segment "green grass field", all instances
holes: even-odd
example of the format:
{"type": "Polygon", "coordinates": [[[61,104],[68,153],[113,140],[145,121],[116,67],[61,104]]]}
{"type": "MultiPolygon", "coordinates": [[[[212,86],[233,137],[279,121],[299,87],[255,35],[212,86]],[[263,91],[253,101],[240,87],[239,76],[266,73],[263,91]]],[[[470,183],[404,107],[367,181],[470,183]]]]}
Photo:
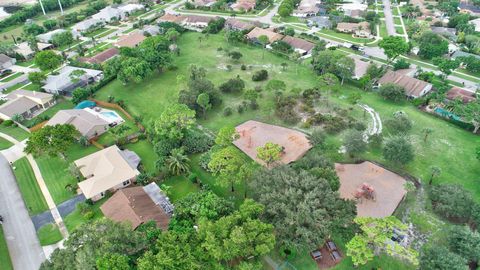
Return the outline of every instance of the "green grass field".
{"type": "Polygon", "coordinates": [[[104,216],[100,209],[100,206],[109,198],[103,198],[95,203],[92,207],[92,211],[95,213],[91,219],[86,219],[78,210],[78,209],[75,210],[64,218],[64,222],[67,229],[70,233],[74,231],[77,227],[85,223],[90,223],[96,220],[103,218],[104,216]]]}
{"type": "Polygon", "coordinates": [[[30,215],[35,215],[43,212],[48,210],[48,206],[39,187],[32,169],[26,157],[24,157],[14,162],[13,166],[15,167],[14,173],[20,190],[30,215]]]}
{"type": "Polygon", "coordinates": [[[21,72],[16,72],[18,73],[15,73],[4,78],[5,79],[0,80],[0,82],[5,83],[13,80],[25,74],[21,72]]]}
{"type": "MultiPolygon", "coordinates": [[[[401,19],[398,17],[393,17],[394,21],[394,24],[397,25],[401,25],[401,19]]],[[[396,10],[395,8],[394,10],[396,10]]]]}
{"type": "Polygon", "coordinates": [[[397,34],[402,34],[403,36],[404,33],[403,28],[400,26],[395,26],[395,30],[397,34]]]}
{"type": "Polygon", "coordinates": [[[1,269],[4,270],[13,270],[13,266],[11,261],[10,256],[7,245],[5,237],[3,230],[3,229],[0,225],[0,255],[1,269]]]}
{"type": "Polygon", "coordinates": [[[6,149],[12,146],[14,145],[10,142],[2,138],[0,138],[0,150],[6,149]]]}
{"type": "Polygon", "coordinates": [[[44,246],[51,245],[56,243],[62,240],[63,238],[59,229],[56,224],[49,224],[42,226],[37,232],[38,237],[41,245],[44,246]]]}
{"type": "Polygon", "coordinates": [[[144,167],[144,169],[148,172],[153,172],[153,173],[157,171],[155,168],[155,163],[157,159],[155,152],[153,150],[153,146],[149,141],[145,140],[141,140],[135,143],[131,143],[126,145],[125,148],[130,150],[133,151],[139,155],[141,159],[141,163],[144,167]]]}
{"type": "Polygon", "coordinates": [[[19,141],[22,141],[30,136],[30,133],[29,133],[22,129],[18,127],[8,126],[10,127],[5,126],[5,124],[0,124],[0,132],[7,134],[19,141]]]}
{"type": "Polygon", "coordinates": [[[353,34],[341,33],[337,32],[333,30],[327,29],[323,29],[318,33],[328,34],[328,35],[343,39],[349,41],[359,43],[363,43],[368,42],[366,43],[373,41],[373,39],[360,38],[356,38],[351,35],[353,34]]]}

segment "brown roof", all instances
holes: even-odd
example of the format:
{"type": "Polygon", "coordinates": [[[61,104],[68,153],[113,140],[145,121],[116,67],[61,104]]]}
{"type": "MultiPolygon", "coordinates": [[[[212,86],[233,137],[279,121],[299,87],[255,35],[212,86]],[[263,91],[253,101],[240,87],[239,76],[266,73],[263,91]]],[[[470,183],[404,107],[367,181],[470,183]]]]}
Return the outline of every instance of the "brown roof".
{"type": "Polygon", "coordinates": [[[337,24],[337,29],[339,30],[354,31],[358,29],[359,24],[357,23],[344,23],[342,22],[337,24]]]}
{"type": "Polygon", "coordinates": [[[244,0],[240,0],[238,1],[232,5],[232,9],[239,11],[243,9],[243,10],[247,11],[255,8],[256,4],[256,2],[254,1],[244,0]]]}
{"type": "Polygon", "coordinates": [[[144,191],[143,187],[132,187],[130,188],[120,189],[100,207],[105,216],[117,222],[129,222],[132,226],[133,230],[143,223],[153,220],[157,223],[157,226],[164,230],[167,230],[170,218],[163,210],[162,208],[154,203],[148,194],[144,191]]]}
{"type": "Polygon", "coordinates": [[[158,21],[168,22],[179,23],[185,20],[186,17],[182,15],[178,15],[166,13],[166,14],[159,18],[158,21]]]}
{"type": "Polygon", "coordinates": [[[189,23],[208,23],[213,20],[215,20],[215,18],[206,16],[194,15],[186,15],[186,22],[189,23]]]}
{"type": "Polygon", "coordinates": [[[446,98],[450,100],[459,99],[460,99],[465,103],[471,102],[475,100],[476,100],[475,95],[475,94],[471,92],[461,88],[457,87],[452,87],[446,94],[446,98]]]}
{"type": "Polygon", "coordinates": [[[260,28],[259,27],[255,27],[254,29],[247,34],[247,38],[250,39],[259,39],[257,38],[263,35],[264,35],[268,38],[270,43],[272,43],[283,38],[283,35],[279,34],[269,30],[260,28]]]}
{"type": "Polygon", "coordinates": [[[133,48],[135,47],[146,39],[146,37],[140,32],[138,30],[127,35],[121,36],[119,37],[119,41],[115,44],[119,47],[128,47],[133,48]]]}
{"type": "Polygon", "coordinates": [[[116,48],[110,48],[106,50],[102,52],[101,52],[94,56],[89,58],[81,58],[80,61],[82,62],[93,63],[91,64],[96,63],[100,64],[106,61],[119,54],[119,50],[116,48]]]}
{"type": "Polygon", "coordinates": [[[248,22],[246,22],[233,18],[228,18],[225,23],[226,25],[226,26],[237,29],[244,30],[250,30],[255,27],[252,23],[248,22]]]}
{"type": "Polygon", "coordinates": [[[407,96],[416,97],[422,96],[422,95],[431,90],[432,86],[431,84],[421,80],[405,75],[401,72],[397,71],[389,71],[379,80],[379,84],[392,83],[400,86],[404,88],[407,96]]]}
{"type": "Polygon", "coordinates": [[[287,43],[293,47],[297,49],[300,49],[305,51],[308,52],[314,48],[315,44],[311,42],[299,38],[288,36],[286,36],[281,40],[287,43]]]}

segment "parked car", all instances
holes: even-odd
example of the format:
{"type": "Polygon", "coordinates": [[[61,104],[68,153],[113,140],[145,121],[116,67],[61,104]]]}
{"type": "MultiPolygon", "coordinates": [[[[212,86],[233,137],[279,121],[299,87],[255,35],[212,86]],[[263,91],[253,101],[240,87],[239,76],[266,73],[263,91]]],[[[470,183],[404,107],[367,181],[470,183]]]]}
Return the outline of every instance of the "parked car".
{"type": "Polygon", "coordinates": [[[322,255],[321,251],[317,249],[318,250],[315,250],[310,253],[312,257],[315,261],[320,261],[322,259],[322,255]]]}

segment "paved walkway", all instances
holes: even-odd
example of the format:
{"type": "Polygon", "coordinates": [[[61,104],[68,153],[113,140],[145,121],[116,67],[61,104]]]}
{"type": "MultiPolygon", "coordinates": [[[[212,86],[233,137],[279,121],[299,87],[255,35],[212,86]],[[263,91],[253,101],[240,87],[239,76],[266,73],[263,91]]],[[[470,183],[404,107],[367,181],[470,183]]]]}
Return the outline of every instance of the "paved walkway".
{"type": "MultiPolygon", "coordinates": [[[[26,156],[31,166],[41,191],[45,199],[53,217],[55,221],[58,226],[61,233],[65,239],[68,235],[68,231],[58,210],[48,189],[46,185],[38,165],[31,154],[26,156]]],[[[6,134],[0,132],[0,136],[9,141],[15,144],[13,147],[18,147],[22,144],[14,138],[6,134]]],[[[10,152],[14,152],[13,150],[10,152]]],[[[23,153],[23,148],[22,151],[23,153]]]]}
{"type": "Polygon", "coordinates": [[[31,220],[19,189],[16,182],[15,176],[11,170],[9,162],[0,153],[0,213],[4,218],[3,228],[14,269],[25,270],[37,270],[42,262],[46,259],[41,247],[31,220]]]}

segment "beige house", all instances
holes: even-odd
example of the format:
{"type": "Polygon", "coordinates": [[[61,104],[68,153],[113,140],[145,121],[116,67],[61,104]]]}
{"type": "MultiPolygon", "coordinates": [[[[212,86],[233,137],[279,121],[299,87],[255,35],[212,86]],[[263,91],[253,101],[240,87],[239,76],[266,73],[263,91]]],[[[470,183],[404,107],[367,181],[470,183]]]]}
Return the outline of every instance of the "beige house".
{"type": "Polygon", "coordinates": [[[47,125],[70,124],[74,126],[79,132],[83,136],[87,137],[88,139],[99,136],[107,131],[109,123],[105,120],[98,116],[92,113],[88,110],[80,109],[73,109],[69,110],[60,110],[48,121],[47,125]]]}
{"type": "Polygon", "coordinates": [[[15,90],[6,96],[7,102],[1,105],[0,106],[0,118],[5,120],[9,120],[15,115],[19,115],[26,119],[32,118],[33,116],[37,115],[50,107],[55,104],[55,100],[53,99],[53,95],[46,93],[33,91],[21,90],[15,90]]]}
{"type": "Polygon", "coordinates": [[[362,22],[358,23],[338,23],[337,26],[337,31],[345,33],[351,33],[360,38],[371,38],[372,36],[368,22],[362,22]]]}
{"type": "Polygon", "coordinates": [[[282,40],[283,41],[290,45],[294,50],[302,55],[309,55],[314,47],[315,47],[315,44],[311,42],[298,38],[289,36],[285,36],[282,40]]]}
{"type": "Polygon", "coordinates": [[[118,41],[115,45],[115,46],[120,47],[126,47],[133,48],[137,47],[140,43],[144,41],[146,38],[142,32],[140,31],[135,31],[126,35],[120,36],[118,41]]]}
{"type": "Polygon", "coordinates": [[[268,39],[270,44],[276,41],[281,40],[284,36],[280,34],[267,29],[263,29],[258,27],[256,27],[246,35],[246,38],[252,42],[259,42],[258,38],[261,36],[266,36],[268,39]]]}
{"type": "Polygon", "coordinates": [[[131,185],[135,180],[136,176],[140,174],[137,168],[140,162],[140,158],[134,152],[127,150],[121,150],[115,145],[112,146],[77,160],[74,163],[86,179],[78,184],[81,191],[87,199],[90,199],[96,201],[104,197],[106,192],[109,191],[113,192],[117,190],[131,185]]]}
{"type": "Polygon", "coordinates": [[[396,71],[390,71],[385,74],[378,82],[379,86],[387,83],[391,83],[395,84],[404,88],[407,96],[413,98],[417,98],[423,96],[427,93],[431,91],[433,86],[429,83],[409,76],[405,74],[406,70],[400,70],[396,71]]]}

